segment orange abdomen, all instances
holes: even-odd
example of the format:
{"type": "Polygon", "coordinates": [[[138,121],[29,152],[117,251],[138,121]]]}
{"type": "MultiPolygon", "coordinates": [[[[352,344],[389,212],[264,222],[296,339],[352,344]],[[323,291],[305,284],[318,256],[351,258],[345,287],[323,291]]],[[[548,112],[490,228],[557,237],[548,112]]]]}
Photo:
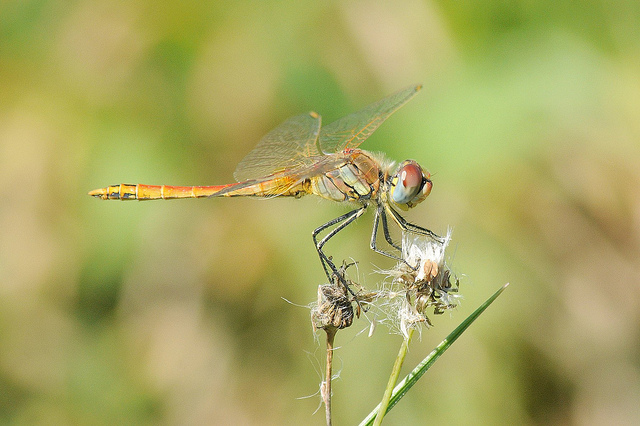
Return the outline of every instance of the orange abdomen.
{"type": "Polygon", "coordinates": [[[198,198],[223,196],[227,197],[242,196],[264,197],[285,196],[300,196],[308,193],[305,183],[294,181],[285,177],[261,181],[248,181],[224,185],[204,186],[178,186],[160,185],[126,184],[113,185],[91,191],[89,195],[106,200],[141,200],[198,198]]]}

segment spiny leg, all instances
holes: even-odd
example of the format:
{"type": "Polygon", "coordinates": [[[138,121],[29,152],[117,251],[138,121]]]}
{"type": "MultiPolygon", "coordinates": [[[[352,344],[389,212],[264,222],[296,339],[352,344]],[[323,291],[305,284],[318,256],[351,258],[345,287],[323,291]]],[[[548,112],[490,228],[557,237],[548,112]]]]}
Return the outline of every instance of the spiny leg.
{"type": "Polygon", "coordinates": [[[409,222],[404,219],[399,213],[389,206],[388,205],[387,210],[393,217],[393,218],[403,231],[411,232],[415,234],[427,236],[431,238],[435,241],[441,244],[445,242],[445,238],[439,236],[430,230],[409,222]]]}
{"type": "Polygon", "coordinates": [[[331,280],[331,275],[326,267],[329,265],[333,274],[337,274],[338,270],[333,263],[323,251],[322,248],[328,241],[331,238],[365,212],[366,207],[362,207],[340,216],[322,225],[314,230],[312,236],[317,250],[322,262],[327,277],[331,280]],[[328,233],[323,239],[318,242],[317,237],[320,232],[336,224],[340,224],[328,233]]]}
{"type": "Polygon", "coordinates": [[[411,265],[404,259],[379,249],[376,244],[377,240],[377,232],[379,224],[379,218],[382,218],[383,229],[386,241],[393,247],[397,249],[402,253],[402,249],[395,244],[391,238],[388,227],[386,212],[387,210],[403,232],[409,232],[420,235],[426,236],[443,245],[445,239],[427,229],[406,221],[399,213],[389,206],[379,206],[376,212],[376,216],[374,222],[374,227],[371,242],[371,248],[378,253],[397,260],[401,261],[415,271],[416,266],[411,265]]]}
{"type": "Polygon", "coordinates": [[[391,237],[389,232],[386,214],[384,209],[381,205],[376,211],[376,215],[374,221],[374,226],[371,241],[371,249],[378,253],[388,257],[402,262],[412,269],[416,269],[415,267],[409,264],[406,260],[391,253],[386,252],[382,250],[377,247],[377,233],[379,224],[379,220],[381,217],[382,221],[383,231],[387,242],[402,253],[402,249],[398,245],[394,243],[391,237]]]}
{"type": "Polygon", "coordinates": [[[325,253],[322,249],[329,239],[330,239],[364,213],[366,206],[360,208],[347,213],[336,218],[322,225],[314,230],[312,234],[313,240],[320,258],[324,270],[330,282],[332,282],[332,275],[337,277],[344,286],[355,296],[351,290],[347,285],[346,281],[335,265],[325,253]],[[319,242],[317,239],[318,234],[324,230],[337,224],[337,226],[333,229],[323,238],[319,242]],[[329,271],[331,268],[331,274],[329,271]]]}
{"type": "Polygon", "coordinates": [[[380,209],[381,216],[384,235],[386,240],[391,246],[395,248],[401,252],[402,248],[393,242],[392,238],[391,238],[388,226],[387,218],[386,213],[382,207],[380,209]]]}
{"type": "Polygon", "coordinates": [[[372,235],[370,245],[371,249],[378,253],[396,260],[402,260],[401,258],[393,254],[386,252],[382,250],[377,247],[377,234],[380,223],[380,219],[382,218],[383,231],[385,236],[386,241],[393,247],[401,251],[401,248],[396,245],[391,238],[387,225],[386,215],[382,206],[378,206],[376,210],[375,215],[372,235]]]}

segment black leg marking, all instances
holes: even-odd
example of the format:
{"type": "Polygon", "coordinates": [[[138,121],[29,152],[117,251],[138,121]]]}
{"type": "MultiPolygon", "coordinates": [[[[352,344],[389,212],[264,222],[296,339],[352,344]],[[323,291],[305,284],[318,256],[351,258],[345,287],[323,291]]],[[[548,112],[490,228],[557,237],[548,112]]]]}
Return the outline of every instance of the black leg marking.
{"type": "Polygon", "coordinates": [[[346,280],[332,261],[331,258],[326,255],[322,249],[325,244],[334,236],[343,229],[364,213],[366,209],[366,205],[360,208],[347,213],[336,218],[322,225],[314,230],[312,235],[315,246],[321,260],[322,265],[329,280],[329,282],[333,282],[332,276],[337,277],[344,286],[355,296],[347,285],[346,280]],[[320,232],[334,225],[338,225],[328,233],[325,237],[318,241],[317,237],[320,232]]]}
{"type": "Polygon", "coordinates": [[[386,215],[384,211],[384,207],[378,206],[376,210],[375,215],[372,235],[370,245],[371,249],[377,253],[381,254],[392,259],[402,261],[403,259],[391,253],[386,252],[382,250],[377,247],[377,234],[380,223],[380,219],[382,219],[383,232],[385,236],[386,241],[393,247],[401,251],[401,248],[396,245],[391,238],[389,232],[387,225],[386,215]]]}
{"type": "Polygon", "coordinates": [[[390,235],[388,225],[386,213],[384,210],[384,208],[380,208],[380,212],[381,216],[383,229],[385,238],[388,243],[393,247],[400,251],[401,253],[402,249],[402,248],[393,242],[393,241],[390,235]]]}
{"type": "Polygon", "coordinates": [[[445,238],[439,236],[432,231],[409,222],[404,219],[399,213],[389,206],[387,206],[387,211],[391,214],[393,218],[403,231],[405,231],[420,235],[428,236],[435,241],[441,244],[445,242],[445,238]]]}
{"type": "Polygon", "coordinates": [[[389,232],[386,211],[390,213],[395,221],[403,232],[409,232],[420,235],[426,236],[441,244],[446,240],[427,229],[406,221],[399,213],[389,206],[378,206],[375,217],[373,231],[370,245],[372,250],[387,257],[400,261],[404,263],[415,271],[416,267],[409,264],[406,260],[391,253],[385,252],[377,247],[377,234],[381,218],[384,233],[386,241],[394,248],[402,253],[402,248],[393,242],[389,232]]]}

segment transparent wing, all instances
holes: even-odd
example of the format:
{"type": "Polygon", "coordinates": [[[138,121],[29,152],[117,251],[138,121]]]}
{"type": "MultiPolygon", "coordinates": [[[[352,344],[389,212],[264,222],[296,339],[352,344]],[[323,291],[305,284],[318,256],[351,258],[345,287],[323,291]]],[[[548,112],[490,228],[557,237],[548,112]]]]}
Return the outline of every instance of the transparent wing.
{"type": "Polygon", "coordinates": [[[322,128],[319,137],[319,147],[324,154],[338,152],[348,148],[356,148],[374,132],[388,117],[412,98],[420,90],[422,86],[412,86],[387,97],[359,111],[342,118],[322,128]]]}
{"type": "Polygon", "coordinates": [[[262,138],[255,148],[244,157],[237,166],[234,175],[237,182],[253,179],[259,179],[277,172],[309,166],[313,161],[310,157],[321,155],[317,143],[321,122],[321,118],[316,112],[291,117],[262,138]]]}

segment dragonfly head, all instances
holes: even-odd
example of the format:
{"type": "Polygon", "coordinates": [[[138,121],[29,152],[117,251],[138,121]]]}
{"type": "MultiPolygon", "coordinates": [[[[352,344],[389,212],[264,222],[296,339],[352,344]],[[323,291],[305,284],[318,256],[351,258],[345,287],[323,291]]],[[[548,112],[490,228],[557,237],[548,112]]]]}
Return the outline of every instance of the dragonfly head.
{"type": "Polygon", "coordinates": [[[432,187],[429,171],[423,170],[419,164],[412,160],[407,160],[400,164],[396,172],[392,177],[389,189],[390,200],[402,210],[406,210],[413,207],[424,200],[430,194],[432,187]]]}

